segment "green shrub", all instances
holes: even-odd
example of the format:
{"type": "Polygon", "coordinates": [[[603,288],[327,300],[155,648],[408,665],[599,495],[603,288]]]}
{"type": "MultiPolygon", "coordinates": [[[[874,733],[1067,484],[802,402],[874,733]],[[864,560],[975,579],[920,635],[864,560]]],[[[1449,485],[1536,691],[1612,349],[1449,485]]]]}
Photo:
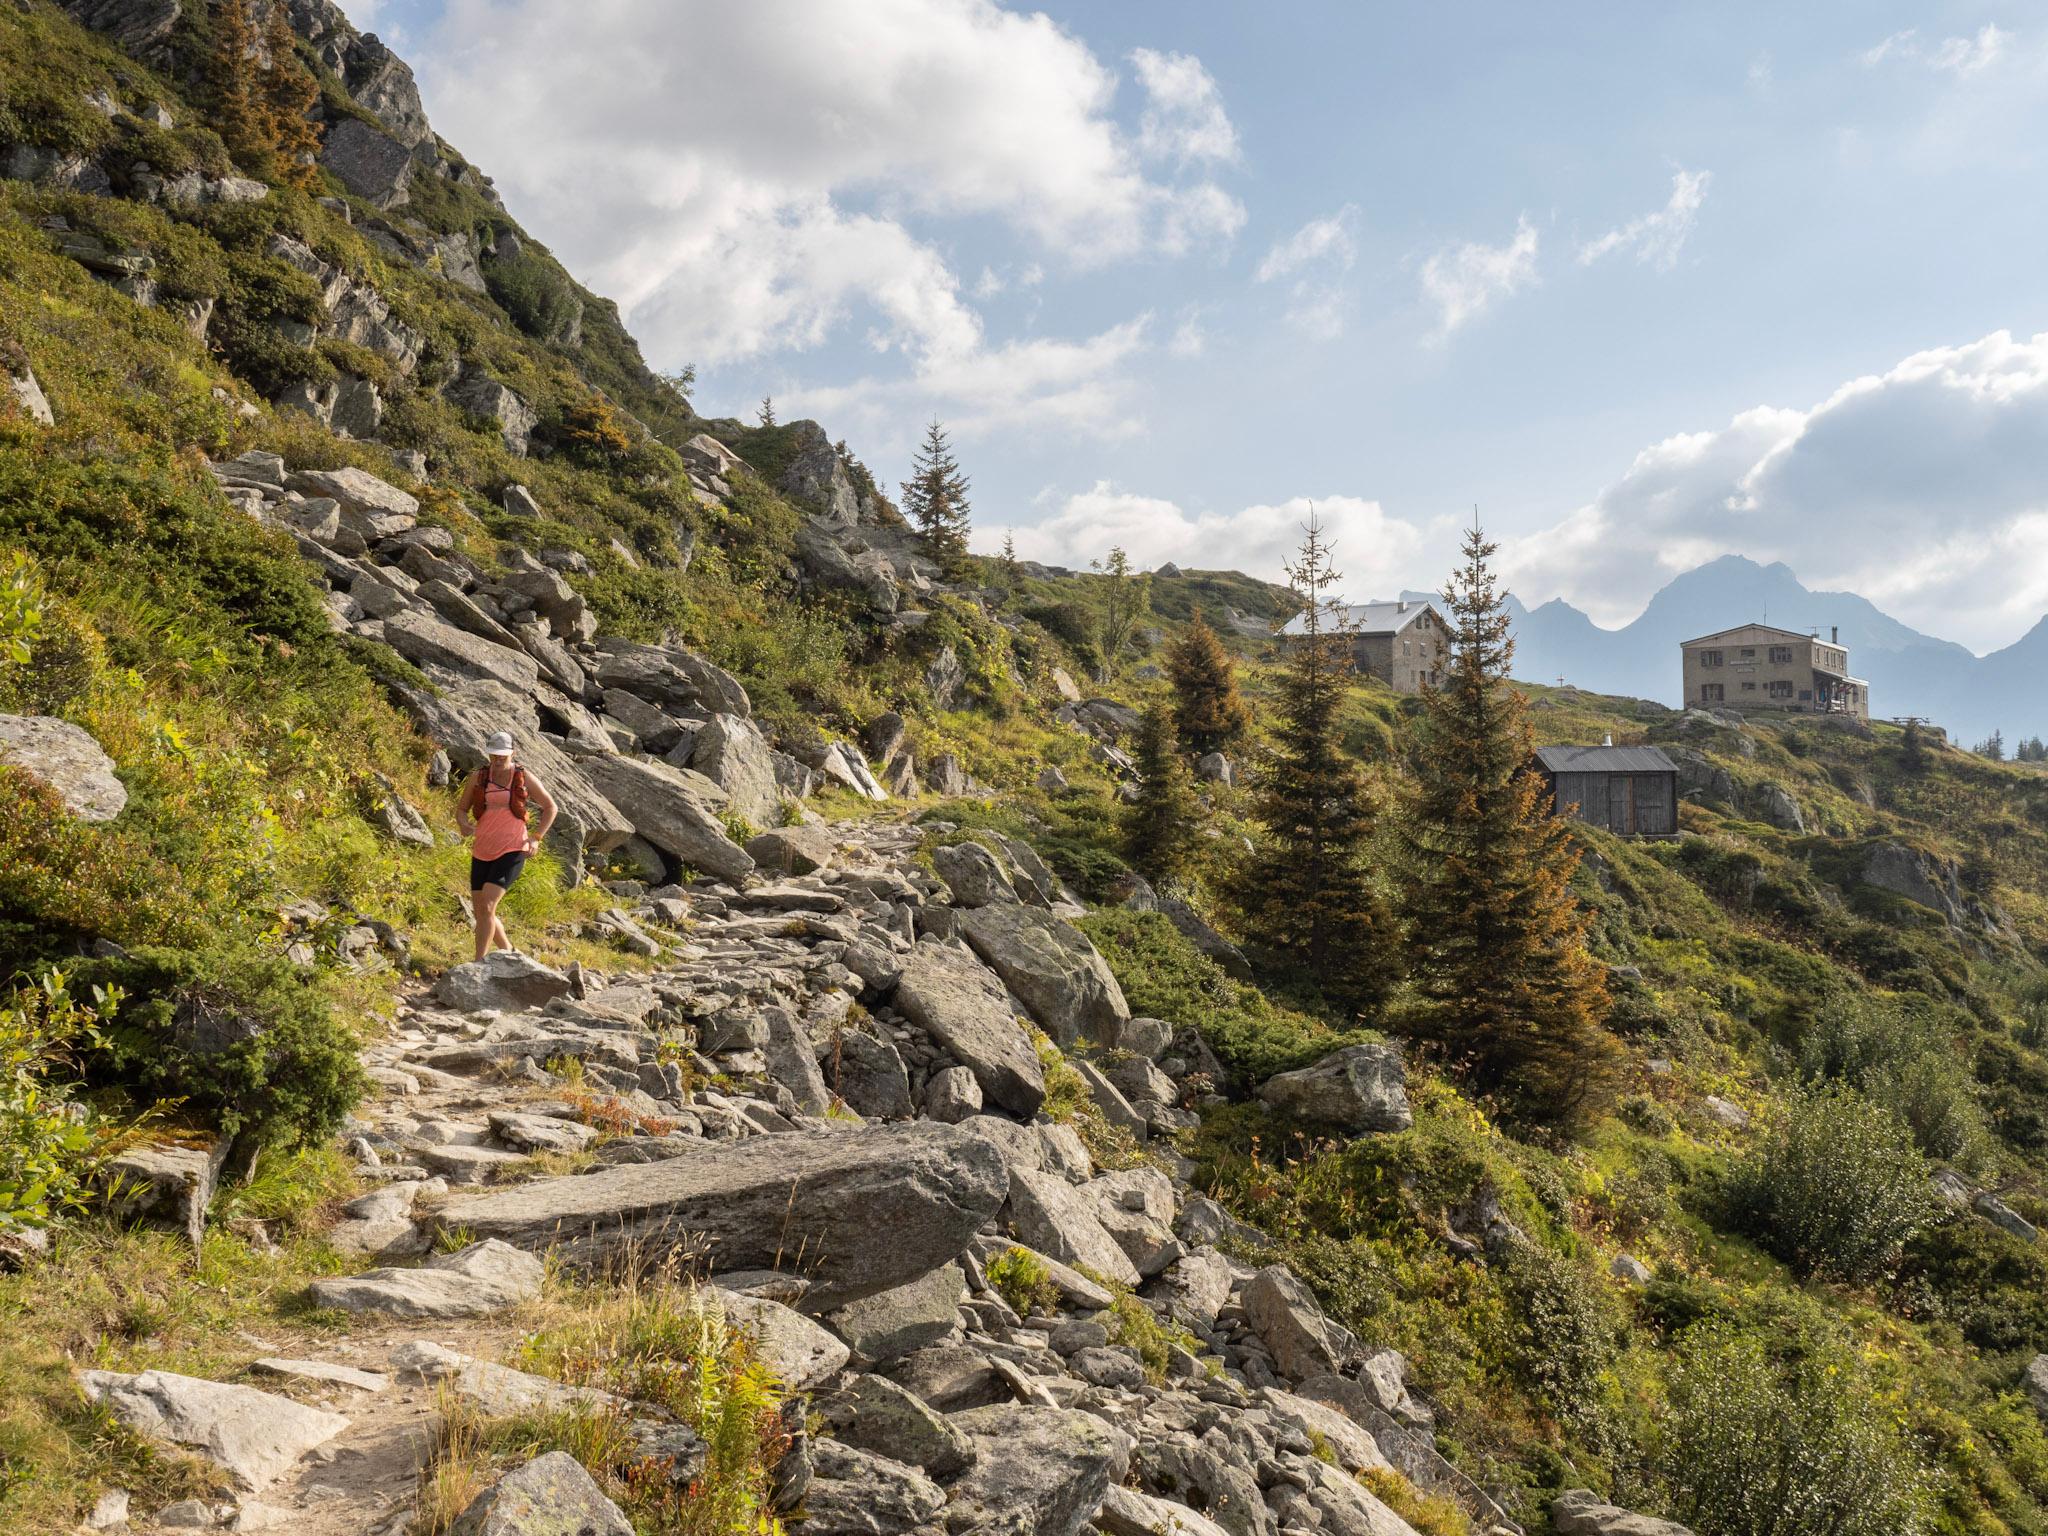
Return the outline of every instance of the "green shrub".
{"type": "Polygon", "coordinates": [[[1761,1146],[1733,1172],[1728,1190],[1730,1205],[1739,1222],[1775,1253],[1803,1273],[1823,1273],[1848,1281],[1871,1281],[1894,1264],[1907,1240],[1936,1213],[1927,1166],[1905,1122],[1891,1110],[1849,1089],[1829,1087],[1795,1092],[1787,1100],[1781,1117],[1761,1146]]]}
{"type": "Polygon", "coordinates": [[[1034,1254],[1024,1248],[1012,1246],[989,1260],[985,1271],[988,1281],[1019,1316],[1027,1317],[1036,1312],[1053,1313],[1058,1310],[1062,1297],[1045,1264],[1034,1254]]]}
{"type": "Polygon", "coordinates": [[[1926,1529],[1924,1483],[1913,1447],[1897,1427],[1897,1407],[1879,1396],[1846,1353],[1824,1349],[1783,1363],[1769,1358],[1760,1339],[1713,1328],[1689,1340],[1671,1386],[1670,1414],[1658,1462],[1671,1495],[1672,1513],[1699,1536],[1915,1536],[1926,1529]]]}
{"type": "Polygon", "coordinates": [[[109,1046],[99,1070],[140,1099],[180,1101],[185,1116],[261,1144],[297,1145],[323,1138],[337,1130],[365,1087],[352,1034],[332,1013],[324,995],[280,956],[141,947],[116,958],[83,963],[76,972],[74,986],[118,987],[124,996],[104,1029],[109,1046]]]}
{"type": "Polygon", "coordinates": [[[1602,1288],[1571,1262],[1541,1247],[1525,1246],[1514,1250],[1506,1266],[1506,1290],[1519,1319],[1523,1356],[1520,1372],[1556,1415],[1582,1429],[1595,1429],[1601,1422],[1601,1376],[1614,1364],[1618,1326],[1602,1288]]]}
{"type": "Polygon", "coordinates": [[[96,1013],[75,1000],[67,990],[64,974],[52,971],[39,985],[20,989],[10,1000],[0,1000],[0,1233],[12,1227],[41,1227],[54,1217],[83,1205],[92,1154],[99,1141],[94,1122],[65,1097],[76,1076],[79,1053],[97,1045],[96,1013]]]}

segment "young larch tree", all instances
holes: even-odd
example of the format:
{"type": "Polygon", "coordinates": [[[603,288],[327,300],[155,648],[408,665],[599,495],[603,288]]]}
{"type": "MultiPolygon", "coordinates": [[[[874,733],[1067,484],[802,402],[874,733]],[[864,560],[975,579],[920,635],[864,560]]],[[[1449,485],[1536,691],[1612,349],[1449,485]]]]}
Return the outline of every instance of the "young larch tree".
{"type": "Polygon", "coordinates": [[[1436,1045],[1471,1090],[1496,1102],[1512,1120],[1552,1124],[1572,1120],[1597,1108],[1611,1092],[1616,1048],[1601,1026],[1608,1004],[1603,970],[1587,950],[1588,917],[1568,887],[1580,859],[1565,822],[1552,816],[1544,781],[1533,765],[1534,744],[1523,695],[1508,678],[1514,648],[1507,614],[1489,561],[1495,549],[1476,524],[1465,538],[1463,562],[1443,596],[1453,618],[1454,644],[1442,687],[1425,688],[1412,785],[1401,826],[1406,866],[1404,886],[1412,984],[1421,1004],[1413,1030],[1436,1045]]]}
{"type": "Polygon", "coordinates": [[[318,83],[299,57],[286,6],[280,0],[272,0],[263,36],[267,60],[261,80],[262,101],[267,133],[275,153],[275,174],[280,181],[301,191],[311,191],[317,180],[317,157],[321,142],[321,130],[309,114],[321,102],[318,83]]]}
{"type": "Polygon", "coordinates": [[[1218,637],[1198,610],[1187,628],[1168,650],[1166,670],[1173,687],[1176,728],[1185,750],[1197,755],[1223,750],[1241,740],[1250,724],[1250,708],[1237,689],[1234,663],[1218,637]]]}
{"type": "Polygon", "coordinates": [[[247,168],[259,169],[274,147],[256,54],[256,34],[246,0],[218,0],[211,19],[211,46],[204,71],[212,100],[211,126],[232,155],[247,168]]]}
{"type": "Polygon", "coordinates": [[[1375,821],[1371,790],[1359,765],[1343,751],[1339,715],[1352,669],[1347,637],[1332,615],[1331,587],[1337,579],[1320,521],[1312,512],[1299,553],[1286,572],[1305,609],[1304,633],[1289,640],[1277,700],[1277,747],[1262,765],[1253,796],[1253,815],[1264,833],[1238,875],[1236,898],[1250,940],[1345,1012],[1365,1012],[1382,1004],[1399,978],[1395,923],[1366,863],[1375,821]]]}

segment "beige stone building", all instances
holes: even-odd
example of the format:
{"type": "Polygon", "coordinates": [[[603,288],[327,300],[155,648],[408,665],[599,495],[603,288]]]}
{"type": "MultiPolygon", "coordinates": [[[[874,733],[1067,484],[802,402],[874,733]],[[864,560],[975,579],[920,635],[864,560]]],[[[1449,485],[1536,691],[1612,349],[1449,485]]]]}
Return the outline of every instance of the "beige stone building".
{"type": "Polygon", "coordinates": [[[1786,711],[1846,715],[1863,721],[1869,718],[1868,682],[1849,674],[1848,654],[1832,629],[1828,638],[1759,624],[1749,624],[1682,642],[1683,704],[1688,707],[1786,711]]]}
{"type": "MultiPolygon", "coordinates": [[[[1450,657],[1451,635],[1448,626],[1431,603],[1423,599],[1330,606],[1322,621],[1325,630],[1339,630],[1349,639],[1355,667],[1404,693],[1417,693],[1424,685],[1437,686],[1450,657]]],[[[1305,616],[1296,616],[1278,632],[1283,642],[1303,634],[1305,616]]]]}

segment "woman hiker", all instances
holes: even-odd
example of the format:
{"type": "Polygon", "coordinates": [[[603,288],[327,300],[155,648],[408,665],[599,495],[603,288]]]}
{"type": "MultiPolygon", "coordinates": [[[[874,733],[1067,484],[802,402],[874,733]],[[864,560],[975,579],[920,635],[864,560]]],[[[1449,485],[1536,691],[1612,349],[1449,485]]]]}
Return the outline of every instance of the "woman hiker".
{"type": "Polygon", "coordinates": [[[470,876],[473,903],[477,961],[482,961],[493,947],[513,949],[498,913],[502,898],[517,878],[528,856],[537,850],[556,819],[557,806],[542,785],[515,761],[513,739],[508,732],[497,732],[485,742],[486,766],[470,776],[456,808],[457,827],[465,836],[474,831],[470,876]],[[539,827],[529,829],[527,818],[529,801],[540,808],[539,827]]]}

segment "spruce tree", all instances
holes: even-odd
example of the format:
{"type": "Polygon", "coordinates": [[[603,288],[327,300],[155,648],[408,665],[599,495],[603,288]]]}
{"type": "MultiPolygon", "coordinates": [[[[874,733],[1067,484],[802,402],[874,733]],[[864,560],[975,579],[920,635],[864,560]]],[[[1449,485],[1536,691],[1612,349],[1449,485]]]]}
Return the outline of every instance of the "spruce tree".
{"type": "Polygon", "coordinates": [[[1926,758],[1923,733],[1918,719],[1909,717],[1905,724],[1901,745],[1901,758],[1903,767],[1909,772],[1916,774],[1923,772],[1926,766],[1926,758]]]}
{"type": "Polygon", "coordinates": [[[956,570],[966,556],[970,524],[969,483],[951,453],[949,441],[941,423],[936,418],[929,424],[926,439],[914,458],[912,478],[903,483],[903,511],[922,536],[933,554],[949,571],[956,570]]]}
{"type": "Polygon", "coordinates": [[[764,396],[758,408],[758,423],[761,428],[772,428],[778,425],[771,396],[764,396]]]}
{"type": "Polygon", "coordinates": [[[1165,668],[1173,686],[1176,728],[1186,751],[1198,755],[1223,750],[1241,740],[1250,723],[1250,708],[1238,692],[1233,661],[1216,634],[1198,610],[1186,630],[1169,649],[1165,668]]]}
{"type": "Polygon", "coordinates": [[[218,0],[212,19],[212,44],[206,67],[207,82],[213,99],[210,125],[236,160],[249,168],[262,168],[260,164],[272,151],[274,140],[254,58],[256,38],[246,0],[218,0]]]}
{"type": "Polygon", "coordinates": [[[321,101],[318,83],[299,57],[286,6],[279,0],[272,1],[266,23],[264,41],[268,60],[262,76],[262,94],[266,133],[274,150],[278,180],[302,191],[311,190],[317,181],[316,161],[321,142],[320,129],[309,114],[321,101]]]}
{"type": "Polygon", "coordinates": [[[1611,1092],[1615,1047],[1601,1028],[1608,1002],[1603,972],[1586,948],[1588,919],[1568,887],[1580,859],[1563,820],[1552,816],[1545,785],[1533,762],[1534,744],[1523,695],[1508,680],[1514,640],[1489,560],[1495,549],[1476,525],[1464,539],[1464,561],[1444,596],[1454,622],[1451,660],[1441,688],[1425,688],[1411,790],[1402,827],[1411,979],[1422,1003],[1414,1031],[1434,1043],[1474,1092],[1494,1099],[1511,1118],[1544,1124],[1570,1120],[1598,1106],[1611,1092]]]}
{"type": "Polygon", "coordinates": [[[1146,709],[1133,754],[1140,777],[1136,798],[1125,812],[1123,829],[1127,857],[1134,868],[1156,883],[1181,877],[1187,872],[1195,852],[1197,805],[1190,775],[1177,738],[1171,706],[1163,697],[1146,709]]]}
{"type": "Polygon", "coordinates": [[[1252,810],[1263,831],[1255,851],[1238,874],[1236,898],[1248,938],[1271,958],[1296,970],[1300,981],[1346,1011],[1368,1011],[1383,1002],[1397,980],[1398,959],[1394,923],[1365,863],[1375,821],[1371,793],[1359,765],[1342,750],[1339,715],[1351,669],[1348,636],[1331,622],[1329,590],[1337,578],[1319,520],[1312,513],[1301,550],[1286,572],[1306,608],[1305,633],[1289,641],[1277,701],[1277,747],[1260,769],[1252,810]]]}

